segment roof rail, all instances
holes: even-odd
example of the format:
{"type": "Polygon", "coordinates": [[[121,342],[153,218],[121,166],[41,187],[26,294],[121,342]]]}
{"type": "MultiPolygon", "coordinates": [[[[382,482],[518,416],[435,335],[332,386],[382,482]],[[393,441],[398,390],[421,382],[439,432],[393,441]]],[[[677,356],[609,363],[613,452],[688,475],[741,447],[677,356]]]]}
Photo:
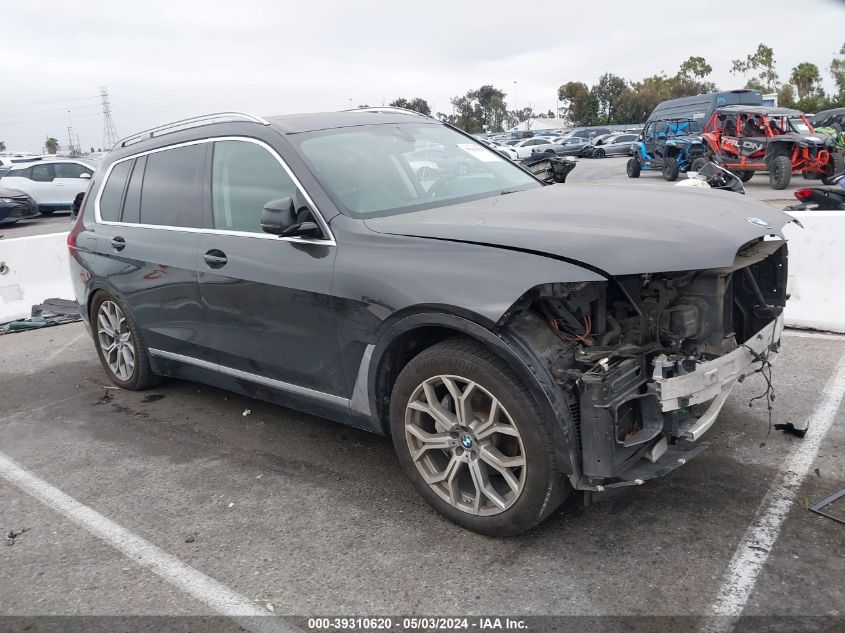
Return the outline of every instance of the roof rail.
{"type": "Polygon", "coordinates": [[[218,123],[238,121],[247,121],[259,123],[265,125],[269,125],[268,121],[260,117],[240,112],[222,112],[193,117],[169,123],[136,133],[117,142],[113,149],[124,147],[149,139],[168,134],[204,125],[218,123]]]}
{"type": "Polygon", "coordinates": [[[393,106],[376,106],[372,107],[368,106],[367,107],[346,109],[344,112],[384,112],[388,113],[392,112],[396,112],[414,115],[420,117],[432,119],[432,117],[410,109],[393,106]]]}

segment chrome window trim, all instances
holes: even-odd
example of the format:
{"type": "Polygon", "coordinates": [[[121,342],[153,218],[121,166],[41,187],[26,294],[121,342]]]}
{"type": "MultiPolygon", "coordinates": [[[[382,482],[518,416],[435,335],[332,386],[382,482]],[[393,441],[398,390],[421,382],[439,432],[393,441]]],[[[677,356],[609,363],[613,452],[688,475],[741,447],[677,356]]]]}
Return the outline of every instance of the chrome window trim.
{"type": "Polygon", "coordinates": [[[349,408],[350,400],[346,398],[259,375],[196,358],[153,348],[149,348],[149,354],[158,357],[179,362],[214,371],[237,378],[243,379],[274,388],[279,390],[306,396],[349,408]]]}
{"type": "Polygon", "coordinates": [[[107,169],[99,186],[94,202],[95,220],[97,224],[196,233],[244,237],[256,239],[269,239],[279,241],[336,246],[335,238],[319,209],[302,184],[280,155],[269,145],[261,140],[242,136],[220,136],[194,140],[143,151],[122,158],[112,163],[107,169]],[[237,141],[253,143],[262,147],[274,157],[293,182],[313,211],[318,224],[328,238],[321,239],[279,236],[271,234],[208,228],[184,227],[102,220],[100,202],[103,191],[114,167],[120,163],[151,154],[187,146],[216,142],[217,141],[237,141]]]}

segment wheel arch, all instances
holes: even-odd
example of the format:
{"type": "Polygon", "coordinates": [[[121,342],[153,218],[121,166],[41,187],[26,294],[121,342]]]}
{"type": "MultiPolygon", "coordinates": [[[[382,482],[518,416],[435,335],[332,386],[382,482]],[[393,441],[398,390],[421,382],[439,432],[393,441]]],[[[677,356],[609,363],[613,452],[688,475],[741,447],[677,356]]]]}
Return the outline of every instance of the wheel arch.
{"type": "MultiPolygon", "coordinates": [[[[368,393],[372,412],[385,434],[389,434],[389,413],[390,393],[401,369],[418,354],[429,347],[450,337],[461,336],[474,340],[502,359],[523,383],[537,403],[543,414],[553,421],[560,418],[536,372],[538,364],[532,363],[493,330],[468,317],[445,311],[426,311],[403,316],[392,323],[385,329],[372,348],[369,362],[368,393]]],[[[573,473],[572,461],[565,434],[561,431],[554,439],[558,450],[560,467],[564,473],[573,473]]],[[[560,428],[561,424],[552,424],[556,428],[560,428]]]]}

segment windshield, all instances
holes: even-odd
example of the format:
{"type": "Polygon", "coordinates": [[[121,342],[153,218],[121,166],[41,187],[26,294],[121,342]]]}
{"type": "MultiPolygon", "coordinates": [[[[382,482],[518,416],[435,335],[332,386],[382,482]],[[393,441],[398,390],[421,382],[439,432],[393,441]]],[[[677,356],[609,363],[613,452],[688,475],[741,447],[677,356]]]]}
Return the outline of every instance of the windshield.
{"type": "Polygon", "coordinates": [[[406,212],[543,186],[526,172],[498,153],[440,124],[407,123],[396,125],[371,125],[318,131],[302,136],[299,146],[303,157],[309,162],[337,205],[354,217],[369,217],[406,212]]]}
{"type": "Polygon", "coordinates": [[[810,129],[803,119],[799,117],[790,117],[789,120],[789,124],[793,131],[800,133],[810,133],[810,129]]]}

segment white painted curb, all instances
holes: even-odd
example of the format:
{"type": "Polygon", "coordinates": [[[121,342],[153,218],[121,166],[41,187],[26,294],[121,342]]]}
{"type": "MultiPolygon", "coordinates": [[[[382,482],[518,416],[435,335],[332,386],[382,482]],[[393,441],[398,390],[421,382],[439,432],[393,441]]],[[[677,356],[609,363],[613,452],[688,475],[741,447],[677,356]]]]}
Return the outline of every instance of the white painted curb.
{"type": "Polygon", "coordinates": [[[66,243],[67,232],[0,240],[0,323],[30,316],[32,306],[50,298],[74,299],[74,293],[70,279],[68,252],[66,243]]]}

